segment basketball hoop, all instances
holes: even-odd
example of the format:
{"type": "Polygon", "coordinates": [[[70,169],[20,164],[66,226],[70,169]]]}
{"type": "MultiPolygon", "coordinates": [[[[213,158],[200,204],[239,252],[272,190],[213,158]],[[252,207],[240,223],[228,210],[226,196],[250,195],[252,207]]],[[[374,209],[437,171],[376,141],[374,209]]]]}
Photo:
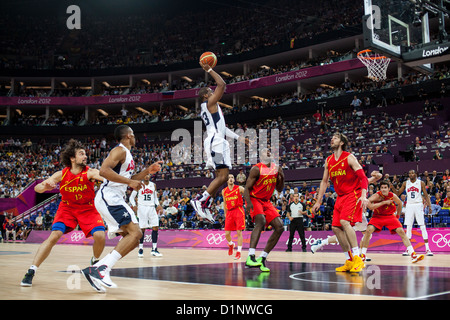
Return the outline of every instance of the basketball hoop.
{"type": "Polygon", "coordinates": [[[374,81],[379,81],[386,80],[386,74],[387,68],[391,60],[391,59],[385,56],[380,55],[368,49],[358,52],[357,56],[360,61],[367,67],[368,71],[368,78],[374,81]]]}

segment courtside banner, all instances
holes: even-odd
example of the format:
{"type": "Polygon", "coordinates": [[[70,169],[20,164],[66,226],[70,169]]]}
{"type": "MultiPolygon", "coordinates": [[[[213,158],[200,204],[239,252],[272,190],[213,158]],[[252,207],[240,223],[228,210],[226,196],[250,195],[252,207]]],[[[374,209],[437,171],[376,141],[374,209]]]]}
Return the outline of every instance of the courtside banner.
{"type": "MultiPolygon", "coordinates": [[[[228,249],[227,242],[225,238],[225,232],[220,230],[159,230],[158,243],[158,248],[191,248],[228,249]]],[[[398,235],[391,235],[389,231],[382,231],[379,233],[374,233],[370,243],[369,250],[375,252],[396,252],[400,253],[406,251],[403,243],[398,235]]],[[[435,253],[450,253],[450,228],[435,228],[428,229],[429,243],[431,251],[435,253]]],[[[62,236],[58,243],[63,244],[92,245],[94,239],[90,238],[85,238],[82,231],[73,231],[62,236]]],[[[306,231],[305,235],[308,253],[312,243],[318,239],[326,239],[334,234],[330,231],[306,231]]],[[[420,229],[413,229],[413,235],[411,242],[414,248],[418,252],[425,251],[424,241],[421,235],[420,229]]],[[[42,243],[49,235],[51,231],[37,231],[33,230],[25,242],[30,243],[42,243]]],[[[279,241],[274,250],[286,250],[289,237],[289,232],[285,231],[281,236],[279,241]]],[[[261,234],[257,249],[263,249],[272,232],[266,231],[261,234]]],[[[296,232],[293,242],[293,251],[301,251],[302,244],[296,232]]],[[[244,240],[243,249],[247,249],[249,245],[251,232],[244,230],[243,235],[244,240]]],[[[323,247],[323,251],[329,251],[340,252],[341,250],[337,244],[331,244],[323,247]]],[[[145,231],[144,244],[145,247],[151,247],[151,230],[145,231]]],[[[117,237],[113,239],[106,239],[106,246],[115,246],[121,237],[117,237]]],[[[237,244],[237,236],[235,232],[232,232],[232,240],[237,244]]],[[[361,232],[357,232],[358,243],[362,236],[361,232]]]]}
{"type": "MultiPolygon", "coordinates": [[[[154,102],[167,100],[169,98],[174,100],[178,99],[197,98],[199,89],[180,90],[160,93],[120,95],[79,97],[0,97],[0,105],[20,106],[41,105],[76,106],[113,104],[126,104],[154,102]]],[[[229,94],[258,88],[262,88],[288,82],[294,82],[300,80],[327,75],[339,72],[348,71],[366,67],[357,59],[352,59],[319,66],[315,66],[288,72],[230,84],[227,85],[225,93],[229,94]]]]}

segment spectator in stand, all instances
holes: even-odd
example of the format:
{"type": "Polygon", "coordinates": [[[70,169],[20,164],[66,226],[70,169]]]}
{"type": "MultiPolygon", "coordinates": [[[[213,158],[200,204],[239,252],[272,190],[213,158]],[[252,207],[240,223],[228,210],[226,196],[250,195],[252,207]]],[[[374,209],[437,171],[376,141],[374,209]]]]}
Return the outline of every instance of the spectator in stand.
{"type": "Polygon", "coordinates": [[[243,171],[243,169],[240,169],[239,172],[236,177],[236,181],[238,185],[243,186],[245,185],[246,180],[246,176],[243,171]]]}
{"type": "Polygon", "coordinates": [[[450,191],[447,191],[446,196],[446,197],[443,201],[442,209],[449,210],[450,210],[450,191]]]}
{"type": "Polygon", "coordinates": [[[43,229],[46,230],[51,230],[52,222],[53,224],[53,218],[51,214],[49,209],[47,209],[46,212],[43,217],[43,229]]]}
{"type": "Polygon", "coordinates": [[[317,109],[315,114],[313,114],[313,118],[314,118],[316,124],[318,125],[320,124],[322,120],[322,116],[320,112],[321,111],[317,109]]]}
{"type": "Polygon", "coordinates": [[[444,173],[442,178],[442,182],[450,182],[450,170],[448,169],[446,169],[444,173]]]}
{"type": "Polygon", "coordinates": [[[38,215],[35,220],[35,230],[43,230],[43,217],[41,212],[39,212],[38,215]]]}
{"type": "Polygon", "coordinates": [[[439,150],[435,150],[435,153],[433,157],[433,160],[439,160],[443,159],[442,155],[439,150]]]}
{"type": "Polygon", "coordinates": [[[16,227],[14,223],[13,223],[11,219],[10,219],[6,222],[5,231],[5,238],[6,242],[9,242],[10,236],[11,235],[12,235],[14,243],[16,240],[16,227]]]}
{"type": "MultiPolygon", "coordinates": [[[[168,206],[165,210],[166,214],[166,217],[169,221],[170,219],[173,221],[177,221],[178,217],[178,213],[179,213],[177,208],[173,206],[172,202],[170,202],[168,206]]],[[[169,226],[170,228],[170,223],[169,226]]]]}
{"type": "Polygon", "coordinates": [[[350,104],[354,109],[355,110],[360,110],[360,108],[362,104],[361,100],[355,95],[351,103],[350,104]]]}

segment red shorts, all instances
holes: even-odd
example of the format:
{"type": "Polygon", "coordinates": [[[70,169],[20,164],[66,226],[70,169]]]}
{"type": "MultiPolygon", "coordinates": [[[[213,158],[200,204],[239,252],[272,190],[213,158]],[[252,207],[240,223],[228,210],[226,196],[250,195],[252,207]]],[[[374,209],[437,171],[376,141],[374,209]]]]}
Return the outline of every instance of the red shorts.
{"type": "Polygon", "coordinates": [[[228,210],[227,211],[225,221],[225,225],[224,229],[225,231],[229,231],[244,230],[245,228],[245,212],[243,208],[244,207],[239,207],[228,210]]]}
{"type": "Polygon", "coordinates": [[[402,228],[402,225],[398,219],[397,216],[392,214],[393,215],[374,215],[370,220],[368,224],[372,225],[376,228],[376,232],[380,232],[384,226],[390,230],[391,234],[395,234],[397,228],[402,228]]]}
{"type": "Polygon", "coordinates": [[[61,202],[55,216],[53,223],[52,230],[60,230],[64,232],[62,233],[67,233],[75,229],[79,225],[81,229],[84,233],[87,238],[91,232],[94,228],[106,230],[103,221],[103,220],[93,204],[91,205],[67,205],[61,202]],[[65,226],[64,230],[61,229],[61,223],[65,226]]]}
{"type": "Polygon", "coordinates": [[[254,221],[255,216],[259,214],[263,214],[265,216],[266,222],[266,228],[271,223],[273,219],[280,216],[277,210],[272,204],[269,200],[263,200],[251,197],[251,201],[253,206],[253,210],[250,211],[250,215],[254,221]]]}
{"type": "Polygon", "coordinates": [[[336,200],[333,213],[332,226],[341,227],[340,219],[341,220],[349,221],[353,227],[357,222],[362,222],[362,210],[361,203],[356,204],[358,200],[361,196],[361,189],[352,192],[348,194],[342,196],[338,196],[336,200]]]}

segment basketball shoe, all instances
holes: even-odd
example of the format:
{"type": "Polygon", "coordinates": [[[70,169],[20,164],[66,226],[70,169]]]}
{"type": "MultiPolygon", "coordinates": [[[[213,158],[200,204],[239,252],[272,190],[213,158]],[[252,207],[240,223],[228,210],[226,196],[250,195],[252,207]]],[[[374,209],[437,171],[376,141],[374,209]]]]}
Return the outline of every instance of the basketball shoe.
{"type": "Polygon", "coordinates": [[[321,239],[316,240],[313,244],[312,244],[310,249],[313,254],[318,250],[322,248],[324,244],[323,244],[321,239]]]}
{"type": "Polygon", "coordinates": [[[151,253],[152,256],[161,257],[163,256],[156,248],[152,250],[151,253]]]}
{"type": "Polygon", "coordinates": [[[233,255],[234,247],[235,246],[233,242],[230,246],[230,244],[228,244],[229,249],[228,250],[228,254],[229,256],[233,255]]]}
{"type": "Polygon", "coordinates": [[[35,274],[35,270],[31,269],[29,269],[25,275],[22,281],[21,282],[21,286],[24,287],[31,287],[32,285],[32,280],[35,274]]]}
{"type": "Polygon", "coordinates": [[[239,251],[237,251],[235,256],[234,259],[237,260],[241,259],[241,252],[239,251]]]}
{"type": "Polygon", "coordinates": [[[108,288],[117,288],[117,285],[113,282],[112,281],[110,277],[110,269],[105,265],[101,265],[99,266],[91,266],[84,269],[82,271],[84,274],[89,276],[91,280],[95,280],[96,279],[100,281],[100,284],[108,288]]]}
{"type": "Polygon", "coordinates": [[[423,254],[421,255],[417,255],[414,251],[411,255],[411,262],[414,263],[418,262],[424,259],[424,255],[423,254]]]}
{"type": "Polygon", "coordinates": [[[270,269],[266,266],[265,262],[266,264],[266,258],[264,257],[260,257],[256,260],[261,262],[260,269],[263,272],[270,272],[270,269]]]}
{"type": "Polygon", "coordinates": [[[349,260],[346,260],[344,265],[335,269],[337,273],[338,272],[346,272],[350,271],[353,265],[353,261],[349,260]]]}
{"type": "Polygon", "coordinates": [[[84,276],[93,289],[97,292],[102,293],[106,293],[106,289],[100,284],[100,281],[95,278],[90,276],[88,270],[90,267],[87,268],[82,270],[81,272],[84,276]]]}
{"type": "Polygon", "coordinates": [[[211,222],[212,223],[214,223],[214,219],[212,215],[208,206],[209,200],[207,200],[212,198],[210,197],[204,201],[200,201],[198,196],[197,198],[191,201],[191,204],[193,208],[197,213],[199,216],[211,222]]]}
{"type": "Polygon", "coordinates": [[[365,265],[361,257],[357,255],[354,255],[353,258],[353,264],[350,270],[348,270],[352,273],[357,273],[363,271],[361,270],[365,268],[365,265]]]}
{"type": "Polygon", "coordinates": [[[253,268],[260,267],[261,265],[261,261],[255,258],[255,255],[249,255],[247,258],[245,265],[248,268],[253,268]]]}

